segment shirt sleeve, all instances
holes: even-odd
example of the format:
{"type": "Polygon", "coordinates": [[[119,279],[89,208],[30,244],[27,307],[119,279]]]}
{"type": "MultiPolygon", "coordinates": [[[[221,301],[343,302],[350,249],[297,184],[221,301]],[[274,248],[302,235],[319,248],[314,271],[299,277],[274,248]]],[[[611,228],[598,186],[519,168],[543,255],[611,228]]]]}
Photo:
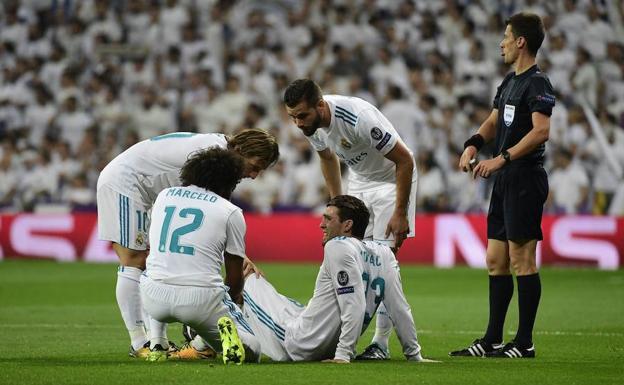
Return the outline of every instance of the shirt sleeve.
{"type": "Polygon", "coordinates": [[[320,129],[317,129],[315,133],[312,136],[306,137],[312,146],[317,152],[322,151],[328,148],[327,139],[327,134],[320,129]]]}
{"type": "Polygon", "coordinates": [[[357,341],[361,333],[366,308],[365,295],[361,268],[355,258],[359,258],[352,246],[339,240],[332,240],[325,245],[324,261],[328,274],[332,279],[332,284],[340,310],[341,330],[339,339],[334,358],[349,361],[354,357],[357,341]]]}
{"type": "Polygon", "coordinates": [[[244,239],[246,231],[246,225],[241,209],[236,209],[228,218],[226,229],[226,244],[225,251],[229,254],[244,257],[245,255],[245,243],[244,239]]]}
{"type": "Polygon", "coordinates": [[[555,99],[553,88],[548,78],[541,76],[534,76],[531,80],[531,82],[528,88],[527,100],[530,112],[539,112],[545,114],[543,115],[551,116],[553,107],[555,106],[555,99]]]}
{"type": "Polygon", "coordinates": [[[367,144],[384,155],[390,152],[394,147],[399,137],[398,133],[389,121],[378,111],[373,109],[369,109],[363,111],[359,114],[355,133],[359,140],[367,144]]]}

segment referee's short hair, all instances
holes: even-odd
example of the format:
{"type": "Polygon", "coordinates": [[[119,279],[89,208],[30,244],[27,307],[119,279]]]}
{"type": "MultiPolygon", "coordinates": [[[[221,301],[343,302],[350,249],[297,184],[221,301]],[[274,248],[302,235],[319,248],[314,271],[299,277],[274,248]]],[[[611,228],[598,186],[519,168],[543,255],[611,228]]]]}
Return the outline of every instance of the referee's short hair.
{"type": "Polygon", "coordinates": [[[193,152],[187,160],[181,170],[180,177],[183,186],[194,185],[211,191],[228,200],[232,192],[243,176],[245,161],[243,157],[235,151],[223,149],[218,147],[214,147],[193,152]]]}
{"type": "Polygon", "coordinates": [[[545,36],[544,27],[542,20],[537,14],[528,12],[521,12],[513,15],[505,21],[505,25],[510,25],[513,34],[515,38],[524,37],[527,42],[528,52],[535,56],[541,46],[545,36]]]}
{"type": "Polygon", "coordinates": [[[353,223],[351,234],[358,239],[363,239],[365,235],[365,232],[369,222],[370,215],[369,211],[365,205],[364,202],[357,198],[349,195],[338,195],[330,200],[327,204],[327,206],[335,206],[338,210],[338,216],[341,222],[352,219],[353,223]]]}

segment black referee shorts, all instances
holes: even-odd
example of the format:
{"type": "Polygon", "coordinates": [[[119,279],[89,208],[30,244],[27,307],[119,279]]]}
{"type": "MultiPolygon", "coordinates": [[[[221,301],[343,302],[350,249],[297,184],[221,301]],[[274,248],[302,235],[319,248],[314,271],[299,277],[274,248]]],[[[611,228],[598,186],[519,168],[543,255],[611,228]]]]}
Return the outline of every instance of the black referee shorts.
{"type": "Polygon", "coordinates": [[[507,167],[498,172],[495,177],[487,221],[487,227],[488,239],[495,239],[503,241],[512,240],[542,240],[543,236],[541,228],[541,222],[544,204],[548,195],[548,184],[547,175],[542,166],[534,166],[507,167]]]}

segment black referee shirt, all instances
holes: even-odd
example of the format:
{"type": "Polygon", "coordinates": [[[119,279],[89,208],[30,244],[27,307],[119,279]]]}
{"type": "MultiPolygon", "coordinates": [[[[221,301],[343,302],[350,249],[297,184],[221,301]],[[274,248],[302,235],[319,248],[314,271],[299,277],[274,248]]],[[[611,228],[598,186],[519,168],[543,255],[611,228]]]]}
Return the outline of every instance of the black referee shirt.
{"type": "MultiPolygon", "coordinates": [[[[531,116],[533,112],[539,112],[550,117],[555,103],[555,98],[552,86],[547,76],[539,70],[539,66],[535,65],[518,76],[513,72],[508,74],[498,88],[493,104],[494,109],[498,109],[498,117],[496,137],[496,154],[500,154],[504,150],[508,149],[516,144],[533,128],[531,116]]],[[[545,144],[541,144],[535,150],[521,158],[512,162],[517,165],[530,165],[543,164],[545,144]]]]}

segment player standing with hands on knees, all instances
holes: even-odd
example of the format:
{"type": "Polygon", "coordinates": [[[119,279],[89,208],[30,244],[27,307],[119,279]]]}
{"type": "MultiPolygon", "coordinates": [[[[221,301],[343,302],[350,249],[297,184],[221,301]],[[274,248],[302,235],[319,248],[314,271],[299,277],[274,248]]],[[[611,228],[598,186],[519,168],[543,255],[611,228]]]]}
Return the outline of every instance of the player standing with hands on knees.
{"type": "Polygon", "coordinates": [[[536,262],[536,249],[538,240],[542,240],[541,222],[544,203],[548,194],[547,176],[543,167],[545,144],[549,136],[550,118],[555,102],[554,92],[548,77],[536,66],[536,55],[544,38],[544,27],[539,16],[532,13],[517,13],[507,20],[503,39],[500,46],[505,63],[513,66],[514,72],[509,73],[498,88],[495,98],[492,112],[479,128],[477,133],[466,141],[459,165],[465,171],[472,171],[473,177],[495,177],[487,221],[488,242],[486,260],[489,277],[489,321],[486,333],[466,348],[448,353],[452,356],[478,356],[508,358],[535,358],[532,333],[541,294],[541,284],[536,262]],[[515,272],[518,288],[519,322],[516,337],[503,346],[503,328],[507,310],[513,294],[514,287],[510,267],[515,272]],[[494,139],[496,157],[480,162],[474,162],[480,147],[494,139]]]}
{"type": "MultiPolygon", "coordinates": [[[[414,229],[417,177],[413,155],[403,142],[390,122],[376,107],[359,98],[337,95],[323,95],[319,86],[311,79],[297,79],[288,86],[283,95],[287,113],[307,138],[320,157],[322,171],[331,199],[342,194],[340,160],[347,164],[350,170],[349,185],[346,193],[362,200],[371,214],[364,239],[371,239],[390,246],[396,254],[405,238],[414,236],[414,229]]],[[[381,360],[389,358],[388,341],[393,326],[382,303],[378,312],[373,342],[355,359],[381,360]]]]}

